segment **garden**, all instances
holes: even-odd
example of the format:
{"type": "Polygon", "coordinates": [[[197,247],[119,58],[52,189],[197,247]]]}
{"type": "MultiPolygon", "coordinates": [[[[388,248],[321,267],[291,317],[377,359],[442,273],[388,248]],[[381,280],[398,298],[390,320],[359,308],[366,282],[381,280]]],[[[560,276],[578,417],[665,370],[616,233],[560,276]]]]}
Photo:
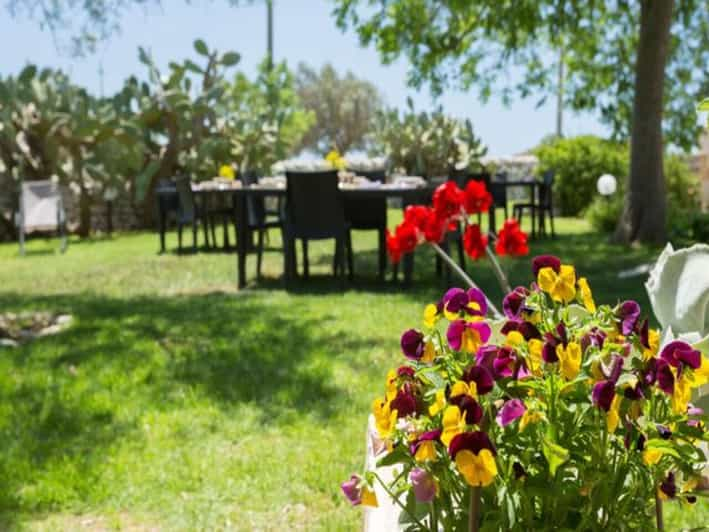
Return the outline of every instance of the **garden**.
{"type": "MultiPolygon", "coordinates": [[[[97,95],[57,68],[28,65],[13,74],[0,70],[0,530],[451,530],[704,530],[708,528],[709,241],[706,79],[686,66],[707,56],[683,41],[661,51],[646,38],[679,27],[709,48],[709,19],[699,1],[669,7],[573,6],[558,11],[552,1],[512,12],[492,1],[473,6],[399,0],[387,9],[352,0],[332,3],[332,25],[356,33],[362,45],[375,49],[383,64],[406,60],[411,90],[427,87],[437,96],[455,85],[483,103],[493,95],[559,97],[559,110],[597,112],[609,135],[564,135],[561,128],[514,156],[492,155],[477,124],[440,106],[388,105],[376,84],[340,66],[278,63],[271,48],[255,72],[244,68],[238,51],[217,50],[204,38],[192,42],[192,56],[163,63],[147,47],[136,50],[136,69],[112,95],[97,95]],[[520,86],[504,86],[494,73],[512,64],[526,68],[520,86]],[[618,32],[604,43],[583,24],[601,17],[618,32]],[[659,82],[631,59],[665,64],[659,82]],[[683,86],[663,82],[672,75],[685,76],[683,86]],[[620,80],[611,91],[604,84],[612,74],[620,80]]],[[[68,18],[81,16],[104,40],[117,39],[122,2],[100,15],[91,2],[37,12],[14,0],[8,13],[71,32],[68,18]]],[[[80,54],[92,54],[93,37],[70,35],[80,54]]]]}

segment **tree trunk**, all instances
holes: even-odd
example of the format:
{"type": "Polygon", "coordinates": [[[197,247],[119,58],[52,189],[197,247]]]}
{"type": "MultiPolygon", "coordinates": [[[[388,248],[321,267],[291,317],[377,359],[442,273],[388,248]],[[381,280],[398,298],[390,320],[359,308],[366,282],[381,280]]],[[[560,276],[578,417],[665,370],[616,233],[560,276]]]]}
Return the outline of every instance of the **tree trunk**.
{"type": "Polygon", "coordinates": [[[625,208],[615,232],[615,240],[624,243],[638,242],[663,243],[666,239],[666,197],[663,164],[663,142],[662,131],[663,93],[674,0],[641,0],[640,32],[637,54],[632,128],[630,172],[625,201],[625,208]]]}
{"type": "Polygon", "coordinates": [[[89,237],[91,230],[91,197],[87,190],[82,185],[79,198],[79,220],[78,235],[83,238],[89,237]]]}

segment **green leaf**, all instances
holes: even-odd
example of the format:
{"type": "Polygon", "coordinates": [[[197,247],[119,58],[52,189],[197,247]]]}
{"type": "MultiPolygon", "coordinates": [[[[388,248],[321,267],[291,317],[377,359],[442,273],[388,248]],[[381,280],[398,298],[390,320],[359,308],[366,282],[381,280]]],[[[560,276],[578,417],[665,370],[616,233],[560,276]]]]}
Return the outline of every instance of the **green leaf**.
{"type": "Polygon", "coordinates": [[[395,448],[389,453],[384,456],[377,461],[377,467],[383,467],[392,465],[398,463],[405,462],[410,456],[407,449],[403,446],[400,445],[395,448]]]}
{"type": "Polygon", "coordinates": [[[709,98],[706,98],[700,102],[697,107],[697,110],[701,112],[709,112],[709,98]]]}
{"type": "Polygon", "coordinates": [[[138,48],[139,61],[144,64],[146,65],[150,65],[151,64],[151,60],[149,55],[142,46],[138,48]]]}
{"type": "Polygon", "coordinates": [[[197,64],[190,60],[185,60],[184,65],[183,65],[185,69],[190,71],[194,73],[201,74],[204,72],[202,68],[200,68],[197,64]]]}
{"type": "Polygon", "coordinates": [[[568,460],[569,456],[569,451],[566,449],[546,438],[543,438],[542,449],[544,455],[549,465],[550,475],[555,476],[558,468],[560,466],[568,460]]]}
{"type": "Polygon", "coordinates": [[[231,66],[235,65],[239,62],[241,58],[240,54],[233,52],[226,52],[222,57],[220,61],[222,65],[227,66],[231,66]]]}
{"type": "Polygon", "coordinates": [[[23,83],[27,83],[34,78],[37,72],[37,67],[34,65],[27,65],[21,72],[18,77],[18,80],[23,83]]]}
{"type": "Polygon", "coordinates": [[[201,39],[196,39],[198,40],[195,40],[193,45],[196,52],[201,55],[205,56],[209,56],[209,51],[207,46],[205,42],[201,39]]]}

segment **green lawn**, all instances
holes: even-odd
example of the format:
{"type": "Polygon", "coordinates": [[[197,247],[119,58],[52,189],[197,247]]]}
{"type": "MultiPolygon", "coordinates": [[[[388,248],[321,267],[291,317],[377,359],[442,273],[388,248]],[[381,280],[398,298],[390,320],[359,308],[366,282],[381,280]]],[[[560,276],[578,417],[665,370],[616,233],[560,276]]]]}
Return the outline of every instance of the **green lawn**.
{"type": "MultiPolygon", "coordinates": [[[[363,464],[364,429],[372,396],[381,392],[384,373],[401,361],[398,345],[401,330],[419,323],[423,305],[438,298],[447,285],[435,276],[430,250],[417,254],[414,287],[377,283],[374,234],[355,234],[357,279],[342,292],[330,275],[332,243],[311,246],[312,281],[285,292],[279,279],[282,263],[275,232],[264,266],[265,280],[254,282],[254,258],[249,260],[250,287],[238,293],[235,288],[235,256],[223,253],[157,255],[158,240],[154,234],[132,234],[72,243],[64,256],[56,255],[57,242],[31,241],[27,258],[18,258],[16,245],[0,244],[0,312],[35,309],[68,312],[76,317],[71,329],[20,348],[0,350],[0,529],[79,530],[357,530],[361,511],[349,508],[339,493],[339,483],[363,464]]],[[[603,238],[589,233],[583,221],[561,220],[558,239],[534,242],[531,253],[554,253],[575,264],[580,274],[588,276],[598,301],[610,302],[633,297],[646,306],[642,277],[619,281],[616,272],[652,259],[659,251],[642,248],[627,250],[608,245],[603,238]]],[[[704,505],[687,512],[668,510],[672,529],[709,523],[709,507],[704,505]]],[[[496,301],[501,296],[485,263],[467,268],[496,301]]],[[[528,260],[502,261],[514,284],[530,282],[528,260]]],[[[175,234],[170,234],[168,244],[176,245],[175,234]]]]}

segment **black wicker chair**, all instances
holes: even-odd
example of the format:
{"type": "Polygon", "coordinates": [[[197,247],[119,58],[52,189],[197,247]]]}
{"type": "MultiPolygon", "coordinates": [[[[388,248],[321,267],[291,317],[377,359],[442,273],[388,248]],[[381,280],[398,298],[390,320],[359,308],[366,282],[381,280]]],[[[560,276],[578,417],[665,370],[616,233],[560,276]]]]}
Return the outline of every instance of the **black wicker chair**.
{"type": "Polygon", "coordinates": [[[182,251],[182,230],[184,225],[191,225],[193,237],[193,251],[197,252],[197,227],[200,221],[204,232],[205,245],[209,247],[208,221],[203,208],[196,202],[189,177],[179,177],[175,179],[175,187],[177,191],[178,199],[177,219],[178,241],[178,251],[182,251]]]}
{"type": "MultiPolygon", "coordinates": [[[[380,279],[384,279],[387,261],[386,248],[387,210],[387,202],[385,198],[349,198],[344,201],[345,218],[350,229],[363,230],[376,230],[378,234],[378,271],[380,279]]],[[[357,170],[353,172],[372,181],[384,183],[386,176],[385,170],[369,171],[357,170]]],[[[351,235],[347,237],[351,243],[351,235]]]]}
{"type": "Polygon", "coordinates": [[[534,222],[538,221],[538,227],[540,236],[546,236],[546,216],[548,215],[550,220],[551,232],[552,237],[555,237],[553,206],[553,196],[554,172],[550,170],[544,173],[541,181],[538,185],[538,202],[520,203],[515,204],[513,211],[514,217],[522,224],[523,215],[526,210],[530,211],[532,222],[532,237],[536,236],[537,224],[534,222]]]}
{"type": "Polygon", "coordinates": [[[344,279],[346,254],[350,278],[353,274],[351,243],[349,237],[349,227],[345,219],[343,204],[339,193],[337,170],[316,172],[286,172],[287,187],[286,214],[284,226],[284,268],[286,280],[292,279],[297,273],[296,240],[301,239],[303,251],[303,278],[309,278],[308,240],[335,239],[335,254],[333,264],[334,275],[341,273],[344,279]]]}

